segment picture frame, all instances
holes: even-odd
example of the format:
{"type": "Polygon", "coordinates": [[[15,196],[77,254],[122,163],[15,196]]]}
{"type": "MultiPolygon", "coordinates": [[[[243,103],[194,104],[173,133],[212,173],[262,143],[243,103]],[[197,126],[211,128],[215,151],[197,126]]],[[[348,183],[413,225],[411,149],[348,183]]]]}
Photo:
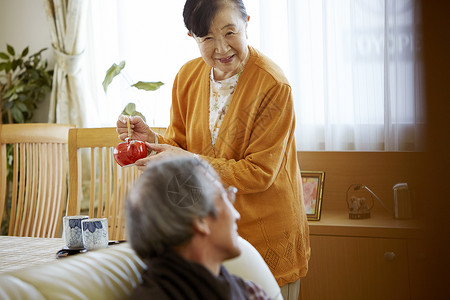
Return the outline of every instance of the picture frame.
{"type": "Polygon", "coordinates": [[[303,190],[303,199],[306,213],[308,221],[319,221],[321,216],[322,203],[324,186],[325,172],[321,171],[301,171],[302,182],[303,190]]]}

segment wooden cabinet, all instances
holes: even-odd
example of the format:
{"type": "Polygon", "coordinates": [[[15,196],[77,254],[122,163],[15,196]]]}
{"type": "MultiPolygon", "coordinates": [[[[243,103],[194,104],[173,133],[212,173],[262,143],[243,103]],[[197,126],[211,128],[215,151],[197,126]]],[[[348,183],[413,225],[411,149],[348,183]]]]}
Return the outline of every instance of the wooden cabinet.
{"type": "Polygon", "coordinates": [[[310,221],[311,257],[307,276],[301,280],[301,300],[343,299],[347,300],[356,299],[394,299],[422,299],[418,292],[420,287],[411,285],[420,283],[420,272],[416,272],[418,268],[410,268],[410,263],[421,259],[414,242],[414,227],[410,222],[395,220],[389,216],[382,217],[378,216],[365,220],[349,220],[345,212],[337,212],[333,213],[325,213],[321,221],[315,223],[310,221]]]}
{"type": "Polygon", "coordinates": [[[312,253],[308,275],[301,283],[302,299],[397,299],[410,299],[408,271],[407,245],[405,240],[373,238],[323,236],[311,236],[311,243],[312,253]]]}
{"type": "Polygon", "coordinates": [[[396,183],[406,182],[415,195],[414,205],[416,213],[429,209],[429,197],[423,181],[423,173],[420,164],[424,159],[424,153],[402,152],[355,152],[297,151],[299,165],[302,170],[319,170],[325,173],[321,221],[310,221],[311,256],[308,274],[301,281],[301,300],[343,299],[347,300],[386,299],[447,299],[430,297],[429,283],[437,277],[428,266],[435,261],[439,264],[440,259],[428,249],[422,249],[432,243],[423,241],[424,235],[418,236],[421,227],[417,219],[409,220],[398,220],[393,218],[379,202],[375,200],[370,219],[349,220],[346,193],[349,186],[356,183],[365,184],[379,196],[391,212],[394,206],[393,187],[396,183]]]}

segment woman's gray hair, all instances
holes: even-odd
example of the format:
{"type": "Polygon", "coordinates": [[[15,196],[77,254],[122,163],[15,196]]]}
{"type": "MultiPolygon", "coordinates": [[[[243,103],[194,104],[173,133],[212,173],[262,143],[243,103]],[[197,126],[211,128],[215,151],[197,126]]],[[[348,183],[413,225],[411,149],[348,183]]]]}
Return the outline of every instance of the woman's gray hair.
{"type": "Polygon", "coordinates": [[[192,157],[181,157],[174,159],[166,159],[150,163],[131,190],[126,203],[127,238],[133,248],[141,258],[147,258],[159,255],[170,249],[188,242],[193,234],[193,224],[195,220],[210,215],[216,216],[214,200],[218,192],[215,180],[219,181],[219,177],[212,167],[204,160],[192,157]]]}

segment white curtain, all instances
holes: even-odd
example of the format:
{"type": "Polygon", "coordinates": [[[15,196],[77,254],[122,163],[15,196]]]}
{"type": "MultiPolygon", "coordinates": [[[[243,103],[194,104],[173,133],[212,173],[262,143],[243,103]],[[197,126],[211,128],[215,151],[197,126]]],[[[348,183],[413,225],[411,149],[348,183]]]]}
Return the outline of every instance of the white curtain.
{"type": "Polygon", "coordinates": [[[85,82],[82,77],[81,66],[85,44],[84,42],[85,34],[86,0],[45,0],[45,8],[51,36],[53,49],[55,54],[56,62],[54,69],[54,74],[52,91],[50,99],[49,118],[49,123],[75,124],[78,127],[83,127],[85,116],[84,102],[85,82]]]}
{"type": "Polygon", "coordinates": [[[414,0],[287,0],[287,26],[278,30],[289,32],[286,45],[289,59],[286,65],[296,98],[297,125],[296,130],[298,147],[302,150],[374,150],[413,151],[422,149],[425,118],[423,103],[423,90],[420,31],[417,23],[420,19],[419,10],[414,0]]]}
{"type": "MultiPolygon", "coordinates": [[[[248,27],[249,43],[273,59],[285,72],[293,88],[297,122],[296,137],[298,150],[371,150],[414,151],[422,149],[424,122],[422,64],[420,57],[421,45],[419,25],[419,10],[414,0],[243,0],[251,19],[248,27]]],[[[96,100],[88,111],[98,111],[94,126],[114,126],[117,117],[128,102],[137,102],[137,110],[143,112],[150,124],[156,126],[168,126],[172,82],[176,73],[183,63],[200,55],[195,42],[187,36],[182,18],[183,0],[159,1],[130,0],[125,1],[90,0],[89,16],[88,65],[90,69],[91,98],[96,100]],[[101,86],[105,72],[112,63],[126,60],[125,75],[113,82],[106,96],[101,86]],[[138,80],[151,81],[161,80],[166,83],[158,92],[141,92],[129,87],[130,83],[138,80]]]]}

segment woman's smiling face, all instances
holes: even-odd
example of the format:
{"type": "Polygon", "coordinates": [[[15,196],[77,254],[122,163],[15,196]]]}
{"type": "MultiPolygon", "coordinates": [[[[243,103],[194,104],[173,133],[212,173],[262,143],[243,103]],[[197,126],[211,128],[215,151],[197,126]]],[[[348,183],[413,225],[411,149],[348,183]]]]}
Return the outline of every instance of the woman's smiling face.
{"type": "Polygon", "coordinates": [[[234,4],[225,4],[217,13],[213,19],[210,26],[209,33],[205,36],[201,37],[195,36],[194,37],[199,47],[203,60],[210,66],[214,68],[214,76],[215,80],[222,80],[230,77],[242,71],[247,61],[249,53],[247,39],[247,24],[249,17],[244,21],[240,12],[234,4]]]}

